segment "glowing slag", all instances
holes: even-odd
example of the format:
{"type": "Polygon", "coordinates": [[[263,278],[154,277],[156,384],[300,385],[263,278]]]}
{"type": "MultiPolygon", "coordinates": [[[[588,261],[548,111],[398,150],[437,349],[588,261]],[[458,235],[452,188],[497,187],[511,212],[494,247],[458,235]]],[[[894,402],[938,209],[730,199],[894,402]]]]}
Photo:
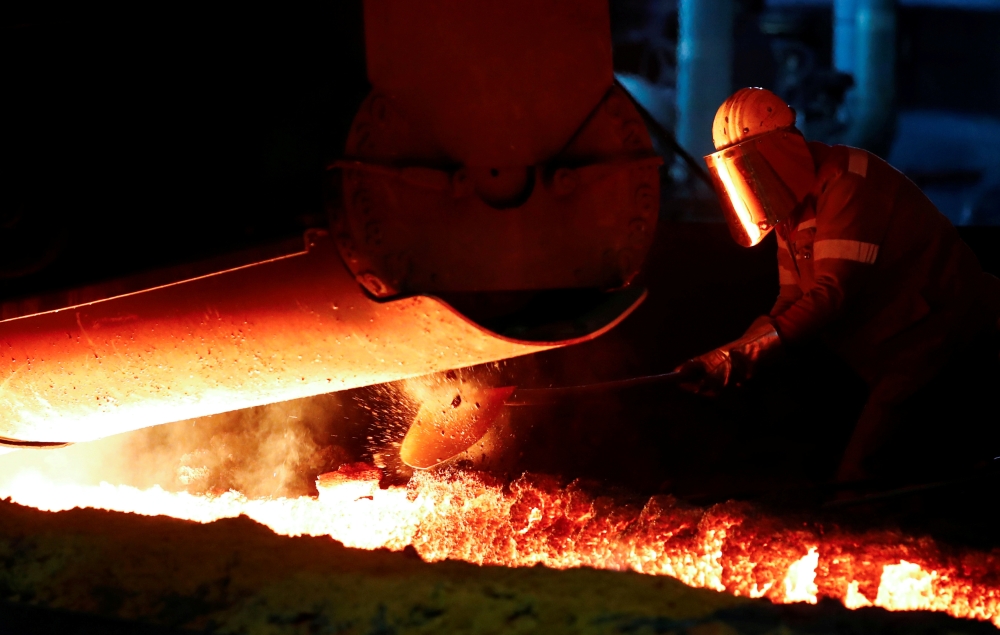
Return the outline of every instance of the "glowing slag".
{"type": "Polygon", "coordinates": [[[351,548],[400,550],[411,545],[426,562],[448,559],[507,566],[587,567],[672,576],[689,585],[778,602],[816,602],[819,597],[834,597],[850,608],[878,606],[891,610],[931,610],[1000,624],[1000,589],[996,554],[947,552],[928,540],[915,540],[894,532],[845,533],[831,528],[783,524],[780,520],[759,514],[747,504],[725,503],[706,509],[690,507],[669,496],[654,496],[641,505],[592,492],[577,483],[565,484],[552,477],[525,475],[506,486],[480,474],[466,471],[418,472],[407,485],[379,489],[377,468],[355,463],[318,478],[318,496],[251,499],[235,491],[216,494],[194,494],[103,483],[99,486],[58,483],[30,469],[0,485],[0,496],[21,504],[53,512],[82,507],[148,515],[163,515],[206,523],[243,514],[286,536],[330,536],[351,548]]]}

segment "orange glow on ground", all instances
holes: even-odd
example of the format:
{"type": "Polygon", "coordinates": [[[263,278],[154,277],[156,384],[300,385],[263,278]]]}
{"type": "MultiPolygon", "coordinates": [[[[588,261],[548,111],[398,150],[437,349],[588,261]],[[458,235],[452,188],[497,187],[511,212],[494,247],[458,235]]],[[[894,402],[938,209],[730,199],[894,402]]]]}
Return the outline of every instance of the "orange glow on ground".
{"type": "Polygon", "coordinates": [[[417,473],[406,487],[378,488],[376,468],[357,464],[320,477],[317,497],[250,499],[234,491],[211,496],[167,491],[157,487],[143,490],[121,485],[83,486],[57,483],[31,471],[22,472],[0,487],[0,497],[43,510],[56,511],[86,507],[207,522],[243,514],[284,535],[328,535],[352,548],[400,550],[411,544],[425,561],[458,559],[474,563],[509,566],[590,567],[672,576],[687,584],[777,602],[816,602],[819,597],[834,597],[850,608],[874,605],[892,610],[935,610],[959,617],[989,620],[1000,627],[1000,554],[947,550],[926,539],[913,539],[894,532],[846,533],[835,528],[786,523],[760,514],[744,503],[726,503],[706,509],[688,507],[669,496],[656,496],[641,504],[595,494],[574,483],[566,485],[551,477],[526,475],[505,487],[479,474],[459,471],[417,473]]]}

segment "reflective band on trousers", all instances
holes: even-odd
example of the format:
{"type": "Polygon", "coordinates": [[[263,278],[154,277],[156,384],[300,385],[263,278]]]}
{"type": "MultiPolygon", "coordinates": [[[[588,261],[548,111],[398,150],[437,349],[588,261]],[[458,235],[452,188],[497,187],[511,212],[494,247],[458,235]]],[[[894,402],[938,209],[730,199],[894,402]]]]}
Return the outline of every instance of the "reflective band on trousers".
{"type": "Polygon", "coordinates": [[[852,240],[831,239],[816,241],[813,246],[813,256],[815,260],[824,259],[842,259],[855,261],[867,264],[874,264],[880,247],[876,244],[852,240]]]}

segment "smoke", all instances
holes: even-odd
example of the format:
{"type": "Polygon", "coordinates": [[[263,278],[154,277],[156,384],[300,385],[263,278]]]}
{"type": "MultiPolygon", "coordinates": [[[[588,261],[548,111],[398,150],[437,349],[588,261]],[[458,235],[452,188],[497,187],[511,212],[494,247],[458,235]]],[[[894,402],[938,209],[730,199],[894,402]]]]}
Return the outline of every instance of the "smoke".
{"type": "Polygon", "coordinates": [[[150,461],[148,466],[133,462],[132,480],[157,478],[161,486],[179,489],[202,493],[219,493],[233,489],[253,498],[300,495],[311,491],[316,474],[334,469],[349,458],[346,449],[336,442],[335,421],[337,399],[328,396],[279,403],[141,431],[129,440],[130,455],[150,461]]]}
{"type": "MultiPolygon", "coordinates": [[[[348,463],[363,461],[376,464],[386,474],[386,484],[406,482],[413,471],[399,460],[399,447],[422,403],[441,399],[450,404],[457,393],[471,398],[480,389],[513,384],[505,363],[492,363],[401,381],[156,426],[55,450],[22,450],[0,455],[0,497],[4,497],[17,479],[40,479],[53,484],[98,485],[103,482],[146,489],[157,485],[168,491],[184,491],[194,494],[221,494],[232,489],[250,498],[293,497],[316,494],[316,477],[348,463]]],[[[508,414],[502,413],[485,436],[452,462],[466,467],[501,473],[509,467],[519,436],[511,430],[508,414]]]]}
{"type": "Polygon", "coordinates": [[[357,459],[358,452],[363,450],[363,431],[368,422],[350,406],[351,398],[340,393],[280,403],[148,428],[92,442],[78,444],[55,450],[23,450],[0,456],[0,497],[12,481],[30,474],[55,483],[94,484],[105,482],[147,488],[157,484],[167,490],[217,494],[234,489],[251,498],[300,496],[315,493],[315,479],[318,474],[337,469],[341,464],[357,459]]]}

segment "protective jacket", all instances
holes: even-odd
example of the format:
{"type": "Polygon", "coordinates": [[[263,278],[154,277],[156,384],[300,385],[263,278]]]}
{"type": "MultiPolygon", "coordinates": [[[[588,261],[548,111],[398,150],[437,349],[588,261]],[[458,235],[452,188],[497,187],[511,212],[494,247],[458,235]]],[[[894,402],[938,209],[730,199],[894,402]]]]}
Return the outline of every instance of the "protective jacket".
{"type": "Polygon", "coordinates": [[[926,382],[946,363],[953,352],[995,322],[999,295],[995,278],[984,274],[975,256],[948,220],[910,180],[873,154],[860,149],[809,142],[817,176],[808,195],[787,218],[777,225],[780,295],[770,313],[782,342],[790,346],[820,336],[873,387],[891,376],[899,399],[926,382]]]}

